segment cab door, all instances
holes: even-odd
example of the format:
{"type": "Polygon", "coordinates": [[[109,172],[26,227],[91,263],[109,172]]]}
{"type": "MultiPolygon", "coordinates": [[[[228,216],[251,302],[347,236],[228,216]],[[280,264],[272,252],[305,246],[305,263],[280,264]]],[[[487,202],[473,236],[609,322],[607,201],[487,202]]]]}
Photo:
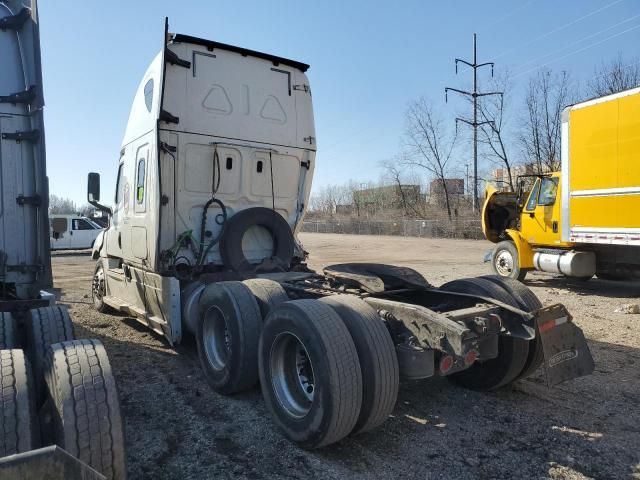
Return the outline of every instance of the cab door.
{"type": "Polygon", "coordinates": [[[76,249],[86,249],[91,247],[96,235],[96,230],[94,226],[83,218],[73,218],[71,221],[70,240],[71,244],[70,247],[76,249]]]}
{"type": "Polygon", "coordinates": [[[538,245],[554,245],[560,243],[560,211],[558,198],[559,182],[558,176],[546,176],[537,179],[526,203],[521,216],[521,233],[528,243],[538,245]]]}

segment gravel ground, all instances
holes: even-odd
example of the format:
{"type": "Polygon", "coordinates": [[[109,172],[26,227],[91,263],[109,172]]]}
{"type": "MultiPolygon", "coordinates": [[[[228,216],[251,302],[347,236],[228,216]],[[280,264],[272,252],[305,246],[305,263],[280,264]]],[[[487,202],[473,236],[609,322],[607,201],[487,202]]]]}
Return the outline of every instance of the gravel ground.
{"type": "MultiPolygon", "coordinates": [[[[306,452],[289,443],[272,424],[258,390],[231,397],[219,396],[209,389],[199,369],[193,341],[188,339],[176,349],[128,317],[98,314],[90,306],[90,284],[94,263],[86,254],[53,254],[55,285],[60,290],[61,301],[71,307],[78,337],[96,337],[105,342],[118,382],[126,426],[129,478],[167,479],[226,478],[276,479],[295,478],[343,479],[520,478],[580,479],[585,478],[640,478],[640,316],[613,312],[623,304],[640,302],[640,284],[608,282],[596,279],[586,282],[572,282],[546,274],[530,274],[526,282],[545,304],[564,303],[585,333],[596,362],[595,374],[569,382],[550,390],[545,387],[539,374],[496,393],[476,393],[461,389],[440,378],[401,385],[397,406],[388,421],[375,431],[348,439],[320,451],[306,452]]],[[[486,274],[488,269],[481,260],[490,243],[473,241],[319,234],[304,234],[300,237],[310,253],[311,268],[347,261],[375,261],[414,267],[436,286],[456,278],[486,274]]]]}

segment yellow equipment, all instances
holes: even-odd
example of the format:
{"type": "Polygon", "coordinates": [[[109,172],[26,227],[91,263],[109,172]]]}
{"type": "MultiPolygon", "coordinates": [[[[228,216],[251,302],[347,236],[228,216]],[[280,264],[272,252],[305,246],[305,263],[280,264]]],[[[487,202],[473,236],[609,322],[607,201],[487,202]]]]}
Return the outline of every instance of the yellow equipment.
{"type": "Polygon", "coordinates": [[[518,192],[499,192],[492,184],[486,188],[482,216],[482,226],[485,237],[497,244],[487,258],[496,274],[522,280],[528,271],[534,269],[585,279],[591,278],[594,274],[607,279],[626,279],[640,276],[640,87],[566,107],[562,115],[561,172],[534,175],[532,186],[525,189],[526,176],[518,177],[518,192]]]}

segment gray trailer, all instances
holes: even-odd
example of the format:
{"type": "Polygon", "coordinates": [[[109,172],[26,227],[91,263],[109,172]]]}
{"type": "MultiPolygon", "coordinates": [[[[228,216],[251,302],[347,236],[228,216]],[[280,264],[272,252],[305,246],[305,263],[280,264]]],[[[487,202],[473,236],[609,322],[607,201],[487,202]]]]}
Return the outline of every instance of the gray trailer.
{"type": "Polygon", "coordinates": [[[118,396],[115,383],[104,347],[99,340],[76,340],[71,319],[65,306],[55,304],[55,296],[49,291],[52,286],[43,110],[44,105],[41,67],[38,14],[35,0],[7,0],[0,3],[0,164],[0,477],[13,479],[42,478],[58,479],[125,478],[124,441],[118,396]]]}
{"type": "Polygon", "coordinates": [[[194,335],[202,368],[212,390],[227,395],[254,387],[259,381],[268,410],[287,437],[305,448],[318,448],[379,426],[394,409],[400,377],[418,379],[439,375],[469,389],[490,390],[504,387],[544,367],[549,386],[592,372],[594,364],[583,335],[563,305],[544,306],[523,284],[493,277],[461,279],[436,287],[412,269],[378,264],[340,264],[316,273],[307,267],[305,250],[297,237],[308,203],[317,151],[310,86],[305,63],[187,35],[169,33],[165,24],[164,43],[144,75],[135,95],[116,167],[118,172],[111,209],[100,204],[100,181],[97,173],[88,174],[88,201],[111,216],[110,226],[96,240],[92,254],[97,261],[91,290],[96,310],[126,312],[177,345],[188,335],[194,335]]]}

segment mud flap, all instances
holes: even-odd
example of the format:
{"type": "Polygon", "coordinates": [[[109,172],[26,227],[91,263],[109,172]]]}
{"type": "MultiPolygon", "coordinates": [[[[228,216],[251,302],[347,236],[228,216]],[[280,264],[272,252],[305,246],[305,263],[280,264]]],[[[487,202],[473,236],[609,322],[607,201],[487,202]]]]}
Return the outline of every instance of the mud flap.
{"type": "Polygon", "coordinates": [[[547,385],[551,387],[565,381],[590,374],[594,371],[594,362],[582,330],[572,323],[572,317],[561,303],[540,309],[536,313],[536,319],[537,331],[544,351],[544,367],[546,375],[547,385]]]}

